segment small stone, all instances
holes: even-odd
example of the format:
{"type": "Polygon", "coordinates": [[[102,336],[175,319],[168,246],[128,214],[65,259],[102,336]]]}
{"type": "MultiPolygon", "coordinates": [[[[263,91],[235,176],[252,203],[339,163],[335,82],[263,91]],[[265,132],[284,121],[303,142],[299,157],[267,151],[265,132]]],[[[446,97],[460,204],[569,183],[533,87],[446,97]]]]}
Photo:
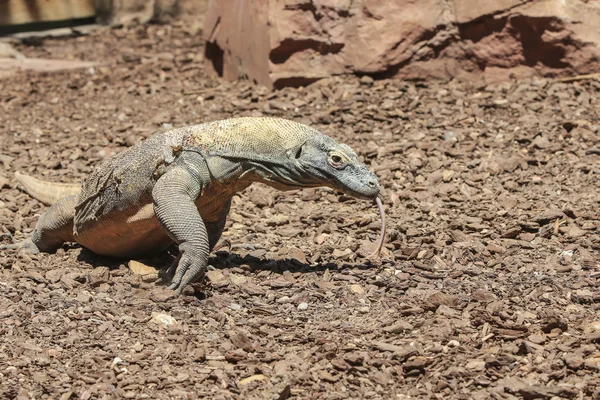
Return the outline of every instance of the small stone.
{"type": "Polygon", "coordinates": [[[219,270],[211,270],[206,273],[206,276],[212,285],[216,287],[221,287],[229,285],[229,281],[225,275],[219,270]]]}
{"type": "Polygon", "coordinates": [[[305,255],[303,251],[296,247],[290,247],[288,251],[287,256],[291,259],[295,260],[302,264],[307,264],[307,260],[305,255]]]}
{"type": "Polygon", "coordinates": [[[353,252],[349,249],[342,250],[336,249],[334,249],[333,252],[333,257],[338,258],[347,258],[353,252]]]}
{"type": "Polygon", "coordinates": [[[254,348],[252,344],[252,340],[242,331],[229,331],[229,338],[233,346],[240,348],[248,352],[253,352],[254,348]]]}
{"type": "Polygon", "coordinates": [[[534,217],[534,221],[542,225],[549,223],[557,219],[563,218],[564,217],[564,213],[562,211],[558,210],[548,210],[543,212],[542,212],[537,215],[534,217]]]}
{"type": "Polygon", "coordinates": [[[228,352],[225,355],[225,360],[231,363],[237,363],[246,359],[247,357],[247,352],[242,349],[236,349],[236,350],[228,352]]]}
{"type": "Polygon", "coordinates": [[[600,320],[597,320],[583,326],[583,331],[586,333],[595,333],[600,332],[600,320]]]}
{"type": "Polygon", "coordinates": [[[260,381],[264,380],[266,378],[265,376],[261,374],[256,374],[258,375],[253,375],[251,376],[240,380],[238,384],[244,386],[250,384],[251,382],[260,381]]]}
{"type": "Polygon", "coordinates": [[[237,286],[241,286],[245,283],[247,282],[247,278],[244,276],[239,274],[231,273],[229,275],[229,279],[231,283],[237,286]]]}
{"type": "Polygon", "coordinates": [[[390,333],[399,333],[405,331],[410,331],[414,329],[413,325],[406,321],[401,320],[396,322],[392,325],[384,328],[384,331],[390,333]]]}
{"type": "Polygon", "coordinates": [[[160,325],[164,327],[166,327],[177,324],[177,323],[176,319],[171,316],[170,315],[161,313],[153,312],[151,321],[160,325]]]}
{"type": "Polygon", "coordinates": [[[157,287],[150,292],[150,296],[149,296],[152,301],[159,303],[163,303],[173,299],[176,297],[176,293],[163,287],[157,287]]]}
{"type": "Polygon", "coordinates": [[[290,384],[285,381],[275,385],[270,389],[269,389],[265,398],[273,400],[283,400],[287,399],[291,397],[291,388],[290,384]]]}
{"type": "Polygon", "coordinates": [[[109,282],[110,274],[110,270],[106,267],[101,266],[93,269],[88,275],[88,279],[89,283],[92,287],[97,287],[101,285],[109,282]]]}
{"type": "Polygon", "coordinates": [[[544,136],[539,136],[535,138],[532,143],[536,148],[541,149],[545,149],[549,147],[550,147],[551,144],[548,138],[544,136]]]}
{"type": "Polygon", "coordinates": [[[469,370],[477,371],[478,372],[483,371],[485,368],[486,362],[482,360],[472,360],[466,364],[465,368],[469,370]]]}
{"type": "Polygon", "coordinates": [[[442,180],[445,182],[450,182],[454,176],[455,174],[455,172],[451,170],[445,170],[442,174],[442,180]]]}
{"type": "Polygon", "coordinates": [[[590,290],[586,289],[578,289],[573,293],[572,297],[573,301],[575,301],[582,304],[590,304],[593,302],[594,294],[595,293],[590,290]]]}
{"type": "Polygon", "coordinates": [[[47,375],[41,372],[34,372],[32,375],[32,377],[33,381],[37,383],[42,384],[47,381],[48,378],[47,375]]]}
{"type": "Polygon", "coordinates": [[[448,347],[459,347],[460,345],[460,343],[456,340],[450,340],[447,344],[448,347]]]}
{"type": "Polygon", "coordinates": [[[80,292],[77,296],[76,300],[79,302],[83,303],[87,303],[91,301],[92,300],[92,296],[87,292],[80,292]]]}
{"type": "Polygon", "coordinates": [[[361,285],[358,284],[348,285],[349,290],[354,293],[359,295],[363,295],[365,294],[365,290],[364,289],[361,285]]]}
{"type": "Polygon", "coordinates": [[[335,358],[330,361],[332,366],[336,369],[343,371],[345,371],[350,368],[350,365],[345,361],[341,358],[335,358]]]}
{"type": "Polygon", "coordinates": [[[536,235],[534,233],[530,233],[524,232],[526,233],[521,233],[519,236],[520,240],[527,242],[532,242],[530,241],[534,240],[536,235]]]}
{"type": "Polygon", "coordinates": [[[308,303],[304,302],[303,302],[299,304],[298,303],[297,309],[303,311],[303,310],[307,310],[308,308],[308,303]]]}
{"type": "MultiPolygon", "coordinates": [[[[98,286],[98,290],[105,293],[109,291],[111,286],[106,283],[103,283],[98,286]]],[[[103,298],[108,298],[110,302],[110,298],[107,297],[109,296],[106,296],[103,298]]]]}
{"type": "Polygon", "coordinates": [[[196,361],[197,362],[202,362],[206,360],[206,354],[205,349],[200,347],[196,347],[192,352],[192,360],[196,361]]]}
{"type": "Polygon", "coordinates": [[[324,380],[330,382],[335,382],[340,378],[337,376],[335,376],[325,370],[320,370],[318,373],[319,377],[324,380]]]}
{"type": "Polygon", "coordinates": [[[443,304],[437,308],[436,313],[436,314],[448,317],[457,317],[459,314],[459,312],[443,304]]]}
{"type": "Polygon", "coordinates": [[[433,304],[436,308],[443,305],[450,307],[456,307],[459,305],[460,301],[457,296],[451,295],[441,292],[435,292],[427,297],[427,301],[433,304]]]}
{"type": "Polygon", "coordinates": [[[455,132],[450,131],[446,131],[444,134],[444,140],[447,142],[453,142],[457,141],[457,136],[455,132]]]}
{"type": "Polygon", "coordinates": [[[471,296],[472,299],[479,302],[491,302],[495,300],[495,297],[491,292],[483,290],[474,290],[471,296]]]}
{"type": "Polygon", "coordinates": [[[533,334],[528,337],[528,339],[533,343],[538,344],[542,345],[541,344],[545,343],[546,339],[544,335],[533,334]]]}
{"type": "Polygon", "coordinates": [[[572,271],[573,270],[573,266],[571,265],[557,265],[559,266],[555,267],[555,270],[560,273],[567,273],[572,271]]]}
{"type": "Polygon", "coordinates": [[[583,366],[584,362],[584,358],[580,356],[581,355],[568,353],[564,355],[563,359],[566,365],[570,368],[575,370],[579,369],[583,366]]]}
{"type": "Polygon", "coordinates": [[[491,252],[492,253],[496,253],[501,254],[506,252],[506,249],[503,247],[502,246],[491,243],[487,246],[487,250],[491,252]]]}
{"type": "Polygon", "coordinates": [[[267,226],[279,226],[284,225],[289,223],[289,218],[287,215],[281,214],[277,214],[266,221],[267,226]]]}
{"type": "Polygon", "coordinates": [[[39,272],[35,271],[27,271],[27,277],[31,279],[37,283],[47,283],[47,281],[39,272]]]}
{"type": "Polygon", "coordinates": [[[363,354],[357,353],[351,353],[344,355],[344,357],[345,361],[354,366],[362,366],[365,359],[365,357],[363,354]]]}
{"type": "Polygon", "coordinates": [[[129,261],[128,265],[130,269],[134,274],[143,276],[150,275],[158,277],[158,270],[152,267],[140,262],[135,260],[130,260],[132,261],[129,261]]]}
{"type": "Polygon", "coordinates": [[[584,363],[586,368],[596,370],[600,370],[600,357],[590,357],[586,359],[585,359],[584,363]]]}
{"type": "Polygon", "coordinates": [[[576,225],[572,225],[568,231],[566,235],[571,238],[578,238],[583,236],[586,235],[586,231],[580,228],[576,225]]]}
{"type": "Polygon", "coordinates": [[[315,242],[320,245],[324,243],[325,241],[329,236],[330,235],[325,234],[321,234],[316,237],[315,242]]]}

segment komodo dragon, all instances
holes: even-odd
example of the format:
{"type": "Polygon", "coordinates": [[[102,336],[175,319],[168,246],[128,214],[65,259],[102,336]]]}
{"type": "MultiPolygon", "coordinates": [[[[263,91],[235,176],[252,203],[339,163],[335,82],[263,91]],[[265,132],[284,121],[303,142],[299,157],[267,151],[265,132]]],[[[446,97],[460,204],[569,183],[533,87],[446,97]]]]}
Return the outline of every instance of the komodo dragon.
{"type": "Polygon", "coordinates": [[[326,186],[358,198],[375,200],[382,216],[382,229],[376,253],[381,250],[385,225],[382,205],[378,197],[380,186],[377,178],[358,158],[352,149],[308,126],[285,119],[262,117],[244,117],[211,122],[172,130],[155,135],[105,161],[85,179],[82,185],[49,183],[18,173],[16,177],[30,195],[51,206],[40,218],[30,238],[23,243],[1,246],[0,250],[23,247],[33,252],[53,252],[66,242],[75,242],[100,255],[133,259],[165,250],[175,242],[179,248],[179,256],[169,288],[180,293],[186,285],[202,277],[207,266],[209,254],[222,234],[233,195],[255,182],[261,182],[280,190],[290,190],[313,187],[326,186]]]}

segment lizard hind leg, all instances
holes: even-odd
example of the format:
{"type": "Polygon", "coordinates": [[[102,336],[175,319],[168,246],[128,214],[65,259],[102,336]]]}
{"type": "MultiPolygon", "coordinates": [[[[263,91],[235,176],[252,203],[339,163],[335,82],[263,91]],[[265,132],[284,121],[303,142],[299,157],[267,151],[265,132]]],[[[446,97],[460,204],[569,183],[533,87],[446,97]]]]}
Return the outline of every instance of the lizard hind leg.
{"type": "Polygon", "coordinates": [[[30,239],[25,242],[23,247],[34,253],[38,251],[48,252],[52,252],[58,249],[66,242],[74,242],[73,229],[73,222],[75,214],[75,206],[77,202],[78,195],[72,195],[67,197],[62,198],[46,211],[40,218],[34,230],[30,239]]]}

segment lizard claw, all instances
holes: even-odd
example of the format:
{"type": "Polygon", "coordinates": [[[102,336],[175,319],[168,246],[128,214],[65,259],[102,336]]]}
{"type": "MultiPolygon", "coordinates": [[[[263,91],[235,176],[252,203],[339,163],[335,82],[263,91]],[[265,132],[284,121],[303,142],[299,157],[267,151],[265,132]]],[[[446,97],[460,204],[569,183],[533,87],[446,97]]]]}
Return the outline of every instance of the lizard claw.
{"type": "Polygon", "coordinates": [[[204,275],[206,268],[198,257],[191,256],[190,253],[183,250],[179,259],[179,261],[171,282],[167,289],[175,290],[179,295],[187,285],[200,279],[204,275]]]}

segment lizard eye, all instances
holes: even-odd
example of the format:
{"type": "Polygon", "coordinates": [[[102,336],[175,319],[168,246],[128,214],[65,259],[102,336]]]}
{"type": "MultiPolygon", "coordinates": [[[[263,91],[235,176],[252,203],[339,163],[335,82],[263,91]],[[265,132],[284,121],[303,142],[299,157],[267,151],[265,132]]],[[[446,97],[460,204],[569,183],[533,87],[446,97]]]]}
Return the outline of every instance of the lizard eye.
{"type": "Polygon", "coordinates": [[[338,168],[343,166],[345,164],[346,158],[341,155],[337,153],[331,153],[329,156],[329,162],[334,168],[338,168]]]}

